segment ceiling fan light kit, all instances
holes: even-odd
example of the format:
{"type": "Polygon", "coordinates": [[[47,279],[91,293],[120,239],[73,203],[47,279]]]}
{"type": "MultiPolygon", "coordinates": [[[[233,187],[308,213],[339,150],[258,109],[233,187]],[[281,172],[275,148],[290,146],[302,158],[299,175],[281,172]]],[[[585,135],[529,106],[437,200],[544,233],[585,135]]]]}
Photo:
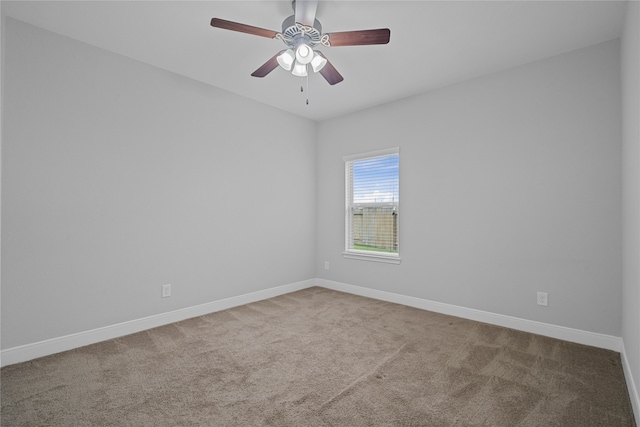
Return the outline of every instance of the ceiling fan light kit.
{"type": "Polygon", "coordinates": [[[327,60],[320,55],[315,51],[302,42],[297,48],[295,52],[291,49],[288,49],[281,54],[277,56],[277,61],[280,66],[287,71],[292,71],[292,74],[296,76],[308,76],[307,67],[310,64],[313,71],[315,73],[319,72],[326,64],[327,60]]]}
{"type": "Polygon", "coordinates": [[[320,22],[315,18],[317,6],[317,0],[293,0],[292,5],[295,13],[284,20],[281,33],[265,29],[218,18],[212,18],[211,26],[218,28],[281,40],[287,45],[287,49],[278,53],[250,75],[257,77],[264,77],[279,66],[297,76],[308,76],[308,69],[309,64],[314,73],[319,72],[330,85],[335,85],[344,79],[335,68],[320,51],[315,50],[316,46],[321,45],[325,47],[387,44],[390,39],[390,30],[386,28],[382,29],[351,31],[323,34],[320,22]]]}

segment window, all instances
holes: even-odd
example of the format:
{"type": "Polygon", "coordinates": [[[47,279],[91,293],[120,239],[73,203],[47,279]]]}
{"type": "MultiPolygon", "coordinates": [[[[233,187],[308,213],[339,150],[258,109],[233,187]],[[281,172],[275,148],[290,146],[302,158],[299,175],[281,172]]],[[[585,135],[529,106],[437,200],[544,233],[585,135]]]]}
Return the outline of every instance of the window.
{"type": "Polygon", "coordinates": [[[400,263],[399,250],[398,224],[399,204],[399,147],[385,150],[345,157],[346,208],[345,213],[345,257],[391,263],[400,263]]]}

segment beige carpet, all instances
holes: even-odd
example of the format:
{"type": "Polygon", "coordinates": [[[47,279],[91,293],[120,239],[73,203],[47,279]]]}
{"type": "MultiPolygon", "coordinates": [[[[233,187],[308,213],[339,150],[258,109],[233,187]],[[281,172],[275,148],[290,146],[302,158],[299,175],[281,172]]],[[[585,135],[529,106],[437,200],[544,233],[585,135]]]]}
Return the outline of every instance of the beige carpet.
{"type": "Polygon", "coordinates": [[[618,353],[576,344],[316,287],[258,302],[1,369],[2,426],[448,426],[635,426],[618,353]]]}

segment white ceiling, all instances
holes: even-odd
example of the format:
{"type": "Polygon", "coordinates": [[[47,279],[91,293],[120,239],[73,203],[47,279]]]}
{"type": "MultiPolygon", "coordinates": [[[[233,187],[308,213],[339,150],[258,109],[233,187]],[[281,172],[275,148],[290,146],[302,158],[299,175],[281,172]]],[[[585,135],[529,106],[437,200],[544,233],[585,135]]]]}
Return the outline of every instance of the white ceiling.
{"type": "Polygon", "coordinates": [[[214,28],[209,25],[212,16],[281,32],[281,22],[294,11],[289,0],[259,1],[2,1],[2,14],[241,95],[313,120],[322,120],[358,110],[619,37],[622,30],[626,3],[615,1],[356,1],[319,0],[317,16],[325,33],[364,29],[391,28],[391,41],[387,45],[322,48],[323,52],[344,77],[344,82],[331,86],[318,74],[309,76],[309,105],[305,104],[306,95],[300,92],[301,79],[279,68],[264,78],[251,78],[250,74],[284,46],[280,41],[214,28]]]}

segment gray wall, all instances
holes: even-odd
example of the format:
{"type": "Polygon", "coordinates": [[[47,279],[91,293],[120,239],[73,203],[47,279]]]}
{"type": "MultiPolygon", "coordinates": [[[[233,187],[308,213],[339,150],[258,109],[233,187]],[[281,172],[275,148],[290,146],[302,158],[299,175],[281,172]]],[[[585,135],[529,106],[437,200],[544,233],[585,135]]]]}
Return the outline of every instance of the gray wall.
{"type": "Polygon", "coordinates": [[[315,274],[315,123],[211,87],[7,18],[5,22],[3,163],[2,170],[2,345],[4,349],[313,278],[315,274]],[[164,282],[173,284],[173,297],[161,300],[159,289],[164,282]],[[285,125],[297,138],[281,138],[280,128],[285,125]]]}
{"type": "Polygon", "coordinates": [[[623,237],[624,248],[623,269],[623,293],[622,336],[636,387],[640,387],[640,192],[640,49],[640,2],[629,2],[626,18],[625,29],[622,39],[622,78],[623,100],[623,237]]]}
{"type": "Polygon", "coordinates": [[[317,157],[318,183],[317,276],[324,279],[593,332],[621,336],[621,113],[619,41],[615,40],[318,124],[317,157]],[[396,146],[400,146],[400,266],[342,258],[344,234],[344,185],[343,156],[396,146]],[[549,292],[549,307],[536,306],[536,291],[549,292]],[[323,261],[330,261],[330,270],[324,270],[323,261]]]}

